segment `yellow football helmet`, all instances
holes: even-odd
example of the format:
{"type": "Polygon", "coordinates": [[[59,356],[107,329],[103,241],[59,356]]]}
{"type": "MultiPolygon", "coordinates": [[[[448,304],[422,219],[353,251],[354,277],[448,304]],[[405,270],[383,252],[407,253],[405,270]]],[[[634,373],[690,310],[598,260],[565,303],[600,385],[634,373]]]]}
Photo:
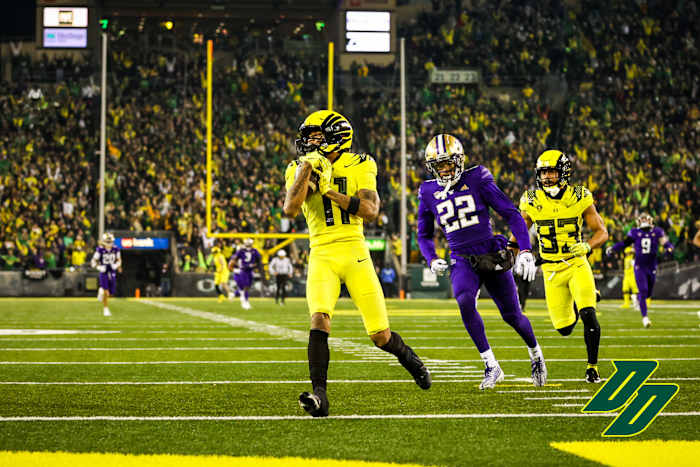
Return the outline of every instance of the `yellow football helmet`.
{"type": "Polygon", "coordinates": [[[465,162],[467,162],[463,147],[458,138],[448,134],[438,134],[431,139],[425,149],[425,164],[426,168],[436,179],[441,186],[448,186],[456,182],[461,176],[463,172],[476,166],[477,164],[473,163],[465,170],[465,162]]]}
{"type": "Polygon", "coordinates": [[[310,152],[317,151],[322,155],[349,150],[352,144],[353,133],[353,129],[348,119],[337,112],[330,110],[319,110],[309,115],[300,126],[298,132],[298,137],[295,141],[298,154],[303,155],[310,152]],[[323,136],[323,141],[319,144],[314,144],[309,141],[309,136],[315,132],[321,132],[323,136]]]}
{"type": "Polygon", "coordinates": [[[624,256],[633,256],[634,254],[634,247],[631,245],[630,245],[624,249],[624,256]]]}
{"type": "Polygon", "coordinates": [[[567,155],[558,150],[547,150],[538,157],[536,164],[536,182],[537,188],[542,189],[548,194],[555,197],[569,182],[572,165],[567,155]],[[544,170],[551,170],[552,168],[558,172],[558,179],[555,185],[551,185],[547,184],[541,179],[541,175],[544,170]]]}
{"type": "Polygon", "coordinates": [[[654,221],[651,215],[647,213],[643,213],[638,216],[636,223],[638,228],[652,228],[654,225],[654,221]]]}

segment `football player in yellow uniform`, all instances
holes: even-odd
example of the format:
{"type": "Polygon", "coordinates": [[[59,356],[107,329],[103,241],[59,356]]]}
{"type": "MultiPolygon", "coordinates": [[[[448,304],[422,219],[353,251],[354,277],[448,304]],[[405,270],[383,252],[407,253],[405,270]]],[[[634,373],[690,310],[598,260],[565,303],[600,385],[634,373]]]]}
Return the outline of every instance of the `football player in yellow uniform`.
{"type": "Polygon", "coordinates": [[[538,157],[536,167],[536,190],[528,190],[520,199],[520,210],[528,226],[536,224],[544,279],[546,303],[553,326],[565,337],[571,334],[580,316],[584,326],[584,337],[589,363],[585,373],[586,382],[596,383],[601,381],[597,366],[600,332],[600,328],[596,314],[596,288],[592,271],[586,256],[593,248],[600,247],[608,238],[607,230],[595,207],[591,192],[583,186],[570,186],[571,162],[563,152],[556,150],[547,150],[538,157]],[[593,234],[587,241],[583,241],[582,228],[584,221],[593,234]],[[576,303],[578,311],[573,307],[576,303]]]}
{"type": "Polygon", "coordinates": [[[340,283],[344,282],[353,301],[361,313],[366,331],[376,346],[396,356],[401,364],[409,371],[421,388],[428,389],[432,383],[430,373],[412,349],[404,343],[399,334],[390,331],[384,297],[363,233],[363,221],[372,221],[378,216],[380,202],[376,189],[377,165],[370,155],[351,153],[353,130],[349,121],[339,113],[328,110],[320,110],[309,115],[300,126],[296,145],[301,157],[288,165],[285,175],[287,191],[283,209],[285,215],[292,218],[302,210],[309,228],[310,242],[306,293],[311,321],[308,349],[309,366],[313,392],[304,392],[299,397],[299,404],[314,417],[328,416],[328,401],[326,393],[327,371],[330,356],[328,342],[331,320],[340,290],[340,283]]]}
{"type": "Polygon", "coordinates": [[[212,249],[212,254],[214,254],[215,275],[214,277],[215,287],[218,293],[218,301],[219,303],[225,300],[227,296],[231,298],[231,294],[228,290],[228,283],[230,272],[228,266],[228,261],[218,246],[214,246],[212,249]]]}
{"type": "Polygon", "coordinates": [[[628,246],[624,251],[624,272],[622,285],[623,303],[620,307],[623,308],[629,308],[631,302],[633,305],[634,309],[639,310],[639,305],[637,299],[638,290],[634,272],[634,257],[635,255],[633,246],[628,246]]]}

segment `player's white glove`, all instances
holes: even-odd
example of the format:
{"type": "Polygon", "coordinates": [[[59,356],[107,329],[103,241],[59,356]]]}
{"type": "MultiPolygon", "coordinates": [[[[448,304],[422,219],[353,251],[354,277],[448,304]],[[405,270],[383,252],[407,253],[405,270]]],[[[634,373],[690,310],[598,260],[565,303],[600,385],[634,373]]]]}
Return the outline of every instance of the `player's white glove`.
{"type": "Polygon", "coordinates": [[[97,268],[99,272],[104,273],[108,272],[107,271],[107,266],[105,265],[99,265],[97,268]]]}
{"type": "Polygon", "coordinates": [[[535,278],[537,266],[536,266],[534,257],[530,251],[525,250],[520,252],[516,258],[515,262],[514,269],[515,274],[520,275],[525,280],[529,282],[533,281],[535,278]]]}
{"type": "Polygon", "coordinates": [[[579,242],[581,243],[576,243],[570,247],[570,252],[575,256],[584,256],[588,254],[591,250],[591,249],[590,245],[586,242],[579,242]]]}
{"type": "Polygon", "coordinates": [[[438,258],[433,260],[430,265],[430,268],[432,272],[439,276],[443,275],[446,270],[448,269],[448,265],[446,261],[438,258]]]}
{"type": "Polygon", "coordinates": [[[605,252],[606,256],[612,256],[614,254],[614,250],[612,246],[610,246],[606,248],[605,252]]]}

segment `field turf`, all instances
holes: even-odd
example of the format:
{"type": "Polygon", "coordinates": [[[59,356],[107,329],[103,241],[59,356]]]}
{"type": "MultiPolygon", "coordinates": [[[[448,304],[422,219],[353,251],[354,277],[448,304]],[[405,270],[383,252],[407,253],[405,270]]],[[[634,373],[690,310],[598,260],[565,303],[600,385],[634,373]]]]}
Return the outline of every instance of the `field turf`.
{"type": "Polygon", "coordinates": [[[610,376],[614,359],[654,359],[660,366],[649,382],[678,383],[680,392],[646,431],[631,439],[613,440],[600,437],[612,418],[607,415],[584,415],[579,411],[600,386],[583,382],[586,355],[580,323],[571,336],[563,338],[552,329],[542,300],[529,300],[527,311],[548,363],[549,381],[545,388],[532,387],[527,350],[517,334],[502,321],[491,300],[478,302],[490,342],[507,378],[491,392],[478,390],[484,367],[462,324],[454,300],[388,301],[391,326],[424,360],[433,373],[433,388],[422,392],[395,359],[372,346],[351,301],[340,299],[333,323],[328,391],[332,417],[312,420],[297,406],[298,393],[310,389],[306,351],[308,316],[303,299],[291,299],[281,308],[268,299],[252,299],[253,310],[243,311],[237,301],[218,303],[213,299],[120,299],[111,301],[112,317],[105,318],[96,299],[0,299],[0,465],[113,465],[86,455],[61,457],[50,453],[110,453],[114,465],[157,465],[154,457],[116,455],[172,454],[173,465],[322,465],[334,460],[431,465],[667,465],[675,454],[674,466],[700,459],[700,302],[654,302],[651,307],[652,329],[642,329],[639,313],[618,308],[619,302],[601,302],[601,376],[610,376]]]}

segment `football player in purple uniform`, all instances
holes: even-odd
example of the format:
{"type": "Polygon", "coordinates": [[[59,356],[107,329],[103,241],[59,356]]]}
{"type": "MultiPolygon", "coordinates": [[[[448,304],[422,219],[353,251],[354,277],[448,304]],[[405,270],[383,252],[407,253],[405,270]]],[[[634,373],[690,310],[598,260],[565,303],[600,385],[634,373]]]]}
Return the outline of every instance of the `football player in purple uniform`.
{"type": "Polygon", "coordinates": [[[504,379],[504,374],[491,349],[485,333],[483,320],[477,310],[477,299],[480,286],[484,284],[498,308],[504,321],[511,325],[526,343],[531,361],[531,373],[534,386],[542,386],[546,383],[547,372],[544,360],[530,322],[521,310],[516,286],[510,269],[515,263],[515,272],[530,282],[534,279],[536,268],[527,227],[518,210],[498,187],[488,169],[466,158],[462,145],[456,137],[446,134],[439,134],[431,139],[425,150],[426,167],[436,178],[423,182],[419,190],[418,241],[421,252],[433,272],[440,275],[448,269],[448,263],[437,256],[434,241],[434,228],[436,218],[447,239],[450,250],[451,278],[454,296],[458,302],[463,322],[485,363],[485,375],[479,389],[491,388],[504,379]],[[507,241],[504,235],[493,235],[489,211],[490,207],[506,219],[521,249],[516,259],[507,247],[507,241]]]}
{"type": "Polygon", "coordinates": [[[253,246],[253,240],[250,238],[246,238],[243,243],[243,247],[236,252],[229,262],[229,267],[239,271],[233,275],[238,289],[236,293],[240,295],[241,305],[243,309],[247,310],[251,308],[249,301],[249,295],[248,291],[253,283],[253,270],[260,265],[261,257],[260,253],[253,246]]]}
{"type": "Polygon", "coordinates": [[[110,233],[104,233],[102,239],[93,256],[91,262],[91,266],[99,271],[99,278],[98,301],[102,301],[103,305],[103,316],[112,316],[108,306],[108,297],[116,295],[116,273],[121,271],[121,257],[120,250],[114,244],[114,236],[110,233]]]}
{"type": "Polygon", "coordinates": [[[673,249],[673,245],[668,240],[663,229],[654,225],[653,219],[648,213],[642,213],[637,220],[637,228],[631,229],[625,239],[606,249],[606,254],[611,255],[633,244],[635,255],[634,272],[638,290],[638,298],[643,326],[647,328],[651,326],[651,322],[647,314],[648,305],[647,301],[651,296],[656,279],[657,255],[659,244],[665,247],[666,251],[670,253],[673,249]]]}

